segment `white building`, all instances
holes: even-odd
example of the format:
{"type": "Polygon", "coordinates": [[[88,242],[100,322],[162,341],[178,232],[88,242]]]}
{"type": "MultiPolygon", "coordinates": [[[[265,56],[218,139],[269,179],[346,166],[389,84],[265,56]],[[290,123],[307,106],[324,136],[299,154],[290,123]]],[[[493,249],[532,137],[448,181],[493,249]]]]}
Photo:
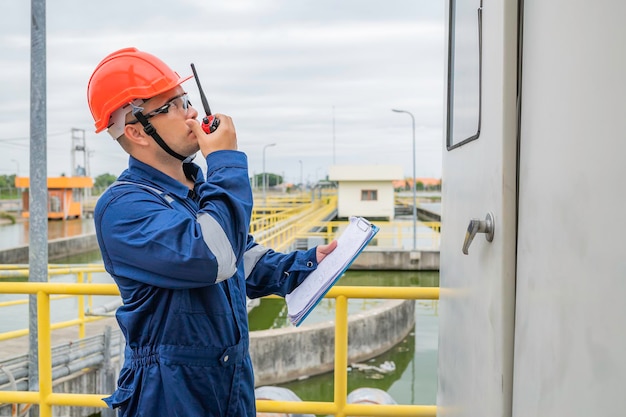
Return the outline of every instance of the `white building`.
{"type": "Polygon", "coordinates": [[[390,220],[394,219],[394,191],[392,181],[404,178],[402,166],[390,165],[336,165],[329,168],[329,180],[338,182],[338,217],[342,218],[354,215],[369,218],[386,218],[390,220]]]}

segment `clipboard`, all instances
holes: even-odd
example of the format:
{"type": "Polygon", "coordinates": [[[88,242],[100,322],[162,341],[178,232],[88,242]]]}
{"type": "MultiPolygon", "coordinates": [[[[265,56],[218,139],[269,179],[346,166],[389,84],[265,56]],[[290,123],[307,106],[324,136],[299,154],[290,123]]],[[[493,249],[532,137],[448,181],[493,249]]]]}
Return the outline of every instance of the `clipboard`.
{"type": "Polygon", "coordinates": [[[284,297],[288,308],[288,317],[294,326],[299,326],[330,289],[334,285],[373,238],[380,229],[362,217],[351,216],[347,227],[337,240],[337,247],[321,261],[316,269],[295,289],[284,297]]]}

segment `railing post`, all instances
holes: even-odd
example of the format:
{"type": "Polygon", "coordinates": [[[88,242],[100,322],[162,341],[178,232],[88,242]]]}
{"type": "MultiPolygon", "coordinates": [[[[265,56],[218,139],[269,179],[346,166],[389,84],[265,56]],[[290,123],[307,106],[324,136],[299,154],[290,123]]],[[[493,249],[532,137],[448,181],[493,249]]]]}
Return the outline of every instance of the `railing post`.
{"type": "Polygon", "coordinates": [[[52,407],[48,403],[48,398],[52,392],[52,369],[51,336],[50,313],[50,295],[42,291],[38,291],[36,297],[37,297],[38,313],[37,321],[38,333],[38,363],[39,385],[39,405],[40,417],[52,417],[52,407]]]}
{"type": "MultiPolygon", "coordinates": [[[[78,334],[79,339],[84,339],[86,330],[85,329],[85,299],[84,301],[85,296],[81,294],[77,296],[78,298],[78,308],[79,330],[79,336],[78,334]]],[[[84,283],[84,273],[85,272],[81,271],[77,273],[77,282],[80,284],[84,283]]]]}
{"type": "Polygon", "coordinates": [[[334,375],[334,402],[338,410],[336,416],[342,417],[346,416],[344,410],[347,398],[347,383],[348,349],[348,314],[347,299],[344,295],[336,297],[335,338],[335,352],[334,375]]]}

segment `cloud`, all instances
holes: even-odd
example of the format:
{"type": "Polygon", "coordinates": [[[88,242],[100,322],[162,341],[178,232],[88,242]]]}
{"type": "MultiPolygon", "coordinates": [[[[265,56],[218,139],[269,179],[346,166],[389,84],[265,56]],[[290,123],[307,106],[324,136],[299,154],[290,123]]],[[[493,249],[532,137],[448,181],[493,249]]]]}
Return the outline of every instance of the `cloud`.
{"type": "MultiPolygon", "coordinates": [[[[441,176],[444,62],[444,35],[443,6],[437,2],[413,0],[391,0],[383,4],[369,0],[324,1],[228,1],[186,0],[175,3],[107,1],[103,3],[56,0],[47,4],[47,118],[49,175],[71,172],[71,128],[85,129],[92,174],[118,173],[126,166],[127,156],[106,134],[95,135],[86,100],[86,86],[92,71],[103,57],[120,47],[135,46],[159,56],[181,74],[190,74],[189,64],[194,61],[214,112],[230,114],[236,123],[240,149],[248,154],[251,172],[261,172],[263,145],[278,143],[266,151],[266,168],[296,182],[299,178],[301,160],[305,178],[325,175],[333,161],[339,164],[386,162],[401,165],[408,176],[411,171],[411,122],[408,116],[390,112],[392,107],[410,110],[416,118],[417,176],[441,176]]],[[[3,174],[13,173],[12,159],[19,160],[23,176],[28,165],[30,105],[30,3],[19,0],[5,0],[0,7],[1,68],[5,83],[0,101],[0,143],[6,151],[0,157],[3,174]]],[[[194,82],[184,84],[198,110],[202,110],[194,82]]]]}

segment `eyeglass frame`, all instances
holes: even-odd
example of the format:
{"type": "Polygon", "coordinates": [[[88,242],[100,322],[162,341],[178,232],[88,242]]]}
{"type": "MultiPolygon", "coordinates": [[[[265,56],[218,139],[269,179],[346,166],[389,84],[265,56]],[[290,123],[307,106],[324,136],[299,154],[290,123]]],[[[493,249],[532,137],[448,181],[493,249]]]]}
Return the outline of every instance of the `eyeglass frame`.
{"type": "MultiPolygon", "coordinates": [[[[169,112],[169,108],[173,105],[176,106],[175,101],[182,98],[182,104],[181,109],[187,112],[189,108],[192,104],[188,97],[188,93],[186,92],[174,97],[161,106],[149,112],[144,115],[145,119],[147,120],[160,114],[166,114],[169,112]]],[[[135,119],[124,124],[126,125],[135,124],[139,122],[139,120],[135,119]]]]}

